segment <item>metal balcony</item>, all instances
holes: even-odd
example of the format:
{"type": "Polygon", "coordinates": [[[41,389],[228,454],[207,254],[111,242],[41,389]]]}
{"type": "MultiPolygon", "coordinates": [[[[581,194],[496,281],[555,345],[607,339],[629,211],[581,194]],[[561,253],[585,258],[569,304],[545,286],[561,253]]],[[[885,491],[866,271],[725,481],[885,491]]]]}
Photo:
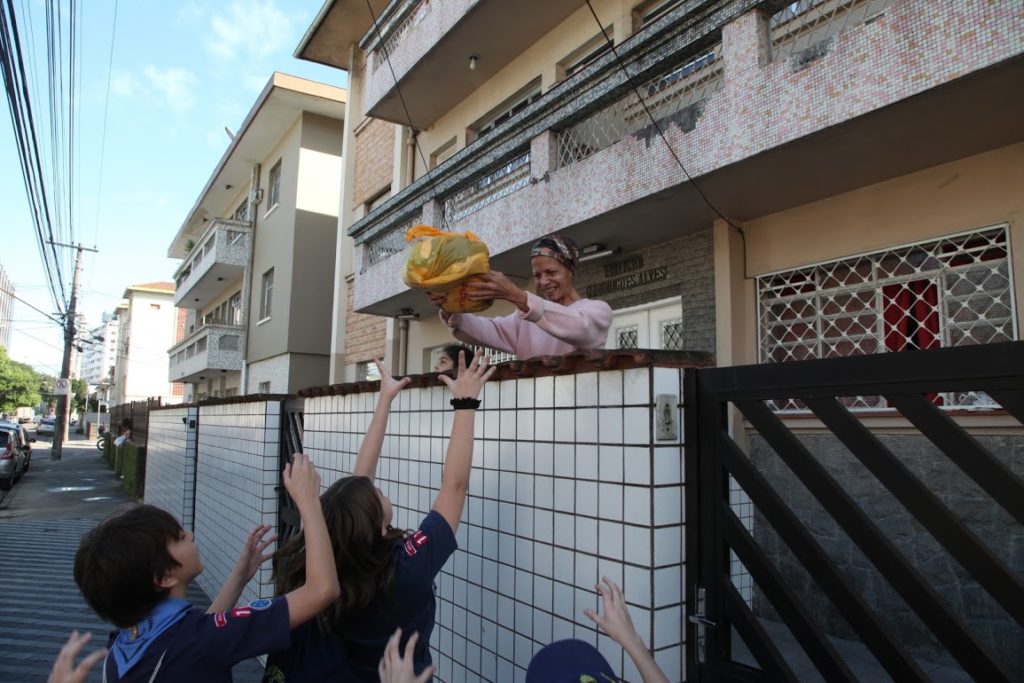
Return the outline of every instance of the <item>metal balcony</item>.
{"type": "Polygon", "coordinates": [[[214,372],[219,375],[222,371],[235,372],[242,370],[242,350],[244,346],[244,327],[217,321],[202,325],[181,342],[170,349],[169,378],[170,382],[197,382],[214,372]]]}
{"type": "Polygon", "coordinates": [[[174,275],[176,286],[174,305],[181,308],[198,309],[207,305],[230,284],[242,276],[249,258],[251,233],[251,225],[247,222],[217,218],[212,223],[174,275]]]}

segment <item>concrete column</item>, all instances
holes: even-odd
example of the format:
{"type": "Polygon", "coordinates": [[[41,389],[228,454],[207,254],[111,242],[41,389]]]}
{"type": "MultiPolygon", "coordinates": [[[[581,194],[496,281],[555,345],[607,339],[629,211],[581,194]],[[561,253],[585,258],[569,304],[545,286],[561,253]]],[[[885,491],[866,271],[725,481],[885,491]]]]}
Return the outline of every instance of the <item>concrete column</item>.
{"type": "Polygon", "coordinates": [[[421,222],[426,225],[440,228],[443,222],[443,205],[437,198],[431,198],[425,202],[422,208],[422,215],[421,222]]]}
{"type": "Polygon", "coordinates": [[[722,48],[724,61],[723,90],[719,95],[727,100],[725,110],[735,113],[728,120],[730,126],[728,148],[728,156],[732,159],[744,158],[763,148],[763,143],[757,144],[756,137],[762,129],[735,125],[741,121],[748,121],[755,117],[768,115],[766,101],[767,84],[765,67],[770,62],[770,43],[766,15],[759,10],[753,10],[724,26],[722,33],[722,48]]]}
{"type": "Polygon", "coordinates": [[[558,169],[558,142],[557,135],[552,131],[548,130],[531,139],[531,157],[530,161],[532,178],[541,180],[546,174],[558,169]]]}

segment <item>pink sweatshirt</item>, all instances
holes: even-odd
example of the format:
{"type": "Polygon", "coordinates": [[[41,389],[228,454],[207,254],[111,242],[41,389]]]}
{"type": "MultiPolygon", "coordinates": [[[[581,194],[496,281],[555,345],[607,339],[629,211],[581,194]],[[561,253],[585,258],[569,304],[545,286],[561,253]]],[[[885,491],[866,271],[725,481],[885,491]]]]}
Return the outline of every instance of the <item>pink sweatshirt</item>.
{"type": "Polygon", "coordinates": [[[524,313],[518,310],[512,314],[497,318],[488,318],[472,314],[453,314],[446,318],[442,310],[441,318],[452,330],[455,337],[464,342],[493,348],[512,353],[521,359],[544,355],[563,355],[583,349],[604,348],[612,318],[612,309],[605,301],[581,299],[567,306],[548,301],[532,293],[527,293],[529,310],[524,313]]]}

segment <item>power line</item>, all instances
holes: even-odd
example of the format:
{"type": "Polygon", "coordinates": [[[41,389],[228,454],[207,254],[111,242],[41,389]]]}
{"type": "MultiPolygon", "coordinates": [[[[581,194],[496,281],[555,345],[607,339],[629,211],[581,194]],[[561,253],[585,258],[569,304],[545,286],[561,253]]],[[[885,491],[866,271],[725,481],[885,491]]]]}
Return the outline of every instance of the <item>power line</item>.
{"type": "Polygon", "coordinates": [[[27,301],[14,294],[14,292],[0,287],[0,291],[1,291],[9,295],[14,299],[22,303],[56,323],[62,326],[64,325],[64,321],[54,316],[43,311],[27,301]]]}
{"type": "Polygon", "coordinates": [[[726,223],[743,234],[742,228],[736,225],[717,208],[710,200],[695,179],[691,176],[678,155],[667,139],[660,123],[656,120],[617,51],[613,40],[600,20],[590,0],[586,0],[587,5],[605,40],[615,58],[618,65],[625,76],[630,87],[634,93],[665,146],[683,172],[687,179],[691,183],[707,206],[726,223]]]}

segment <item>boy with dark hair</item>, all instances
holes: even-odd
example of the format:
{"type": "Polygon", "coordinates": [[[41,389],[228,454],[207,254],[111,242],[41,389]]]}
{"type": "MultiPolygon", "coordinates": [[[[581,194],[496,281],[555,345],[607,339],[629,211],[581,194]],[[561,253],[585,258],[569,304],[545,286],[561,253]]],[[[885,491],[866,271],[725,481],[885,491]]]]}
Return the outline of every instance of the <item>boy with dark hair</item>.
{"type": "Polygon", "coordinates": [[[103,662],[104,681],[188,681],[192,683],[231,681],[231,666],[245,659],[289,647],[291,629],[303,624],[334,601],[340,593],[332,551],[319,499],[320,478],[308,457],[298,452],[283,472],[284,485],[296,503],[302,519],[306,546],[305,583],[282,597],[256,600],[245,607],[234,608],[242,589],[268,557],[261,553],[276,539],[262,540],[270,527],[261,525],[250,532],[237,566],[205,614],[185,599],[189,583],[204,570],[192,533],[184,530],[172,515],[153,506],[141,505],[109,518],[84,537],[75,558],[74,577],[86,601],[99,616],[119,627],[110,637],[108,654],[103,662]]]}

